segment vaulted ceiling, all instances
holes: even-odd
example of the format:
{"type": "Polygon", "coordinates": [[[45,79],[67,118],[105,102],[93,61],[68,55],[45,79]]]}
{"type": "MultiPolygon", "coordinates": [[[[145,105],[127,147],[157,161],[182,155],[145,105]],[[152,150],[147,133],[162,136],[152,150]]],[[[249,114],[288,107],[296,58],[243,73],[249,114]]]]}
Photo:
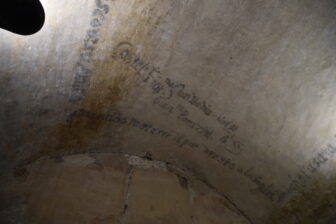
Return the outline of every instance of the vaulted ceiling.
{"type": "Polygon", "coordinates": [[[41,0],[46,15],[44,27],[36,35],[20,36],[4,30],[0,31],[0,215],[1,223],[127,223],[132,224],[209,223],[234,224],[334,223],[336,202],[335,156],[336,152],[336,72],[336,3],[332,0],[214,0],[210,1],[190,0],[66,0],[41,0]]]}

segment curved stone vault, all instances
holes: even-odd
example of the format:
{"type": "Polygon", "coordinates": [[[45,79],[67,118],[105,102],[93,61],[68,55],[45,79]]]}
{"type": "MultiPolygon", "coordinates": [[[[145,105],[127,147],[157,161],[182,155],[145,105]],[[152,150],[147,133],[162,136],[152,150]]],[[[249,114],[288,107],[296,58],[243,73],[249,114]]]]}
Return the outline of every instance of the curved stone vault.
{"type": "Polygon", "coordinates": [[[336,179],[335,175],[336,133],[336,75],[336,2],[332,0],[210,0],[80,0],[41,0],[46,16],[43,29],[32,36],[21,36],[0,30],[0,223],[17,223],[160,224],[182,223],[217,224],[331,224],[336,222],[336,179]]]}

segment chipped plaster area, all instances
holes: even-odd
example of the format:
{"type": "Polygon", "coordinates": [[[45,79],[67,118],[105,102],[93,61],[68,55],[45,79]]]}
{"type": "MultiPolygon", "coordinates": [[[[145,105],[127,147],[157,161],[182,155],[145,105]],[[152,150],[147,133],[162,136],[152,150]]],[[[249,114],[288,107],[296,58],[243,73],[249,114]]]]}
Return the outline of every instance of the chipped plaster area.
{"type": "Polygon", "coordinates": [[[131,165],[145,169],[154,168],[158,169],[162,169],[167,170],[166,163],[159,161],[155,161],[147,159],[142,158],[137,156],[127,155],[125,155],[129,164],[131,165]]]}
{"type": "Polygon", "coordinates": [[[162,161],[157,161],[126,154],[101,154],[74,155],[55,158],[42,158],[24,168],[22,172],[18,172],[11,176],[3,176],[1,180],[8,177],[7,188],[1,190],[2,206],[7,205],[1,209],[0,216],[1,223],[70,223],[88,223],[92,224],[105,223],[132,224],[136,223],[143,224],[197,223],[201,224],[226,222],[224,223],[246,224],[250,223],[239,210],[224,197],[219,194],[205,183],[180,168],[162,161]]]}

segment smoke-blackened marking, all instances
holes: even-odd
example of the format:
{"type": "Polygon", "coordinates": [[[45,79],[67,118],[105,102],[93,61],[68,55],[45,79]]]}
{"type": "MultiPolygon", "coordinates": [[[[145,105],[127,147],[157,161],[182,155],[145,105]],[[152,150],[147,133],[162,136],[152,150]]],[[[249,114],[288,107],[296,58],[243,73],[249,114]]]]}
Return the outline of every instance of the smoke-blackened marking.
{"type": "Polygon", "coordinates": [[[95,0],[96,7],[92,13],[92,18],[90,22],[90,28],[87,30],[82,50],[81,51],[79,60],[76,65],[74,72],[75,72],[74,80],[72,86],[72,90],[70,98],[70,102],[74,103],[81,102],[85,97],[87,93],[87,90],[89,86],[92,74],[92,69],[91,71],[93,57],[96,47],[97,43],[99,42],[99,38],[100,28],[103,24],[105,20],[105,16],[109,11],[109,5],[105,4],[106,0],[95,0]]]}

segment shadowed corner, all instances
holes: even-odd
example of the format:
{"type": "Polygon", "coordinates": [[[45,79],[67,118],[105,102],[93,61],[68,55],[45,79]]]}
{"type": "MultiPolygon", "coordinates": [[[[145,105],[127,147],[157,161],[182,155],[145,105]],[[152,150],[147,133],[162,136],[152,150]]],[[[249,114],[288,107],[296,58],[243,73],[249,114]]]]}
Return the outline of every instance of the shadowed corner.
{"type": "Polygon", "coordinates": [[[328,219],[328,220],[321,224],[332,224],[336,223],[336,215],[335,213],[333,217],[328,219]]]}
{"type": "Polygon", "coordinates": [[[0,4],[0,28],[4,29],[11,32],[21,35],[31,35],[39,31],[43,26],[45,19],[45,15],[43,7],[39,0],[2,0],[0,4]]]}

